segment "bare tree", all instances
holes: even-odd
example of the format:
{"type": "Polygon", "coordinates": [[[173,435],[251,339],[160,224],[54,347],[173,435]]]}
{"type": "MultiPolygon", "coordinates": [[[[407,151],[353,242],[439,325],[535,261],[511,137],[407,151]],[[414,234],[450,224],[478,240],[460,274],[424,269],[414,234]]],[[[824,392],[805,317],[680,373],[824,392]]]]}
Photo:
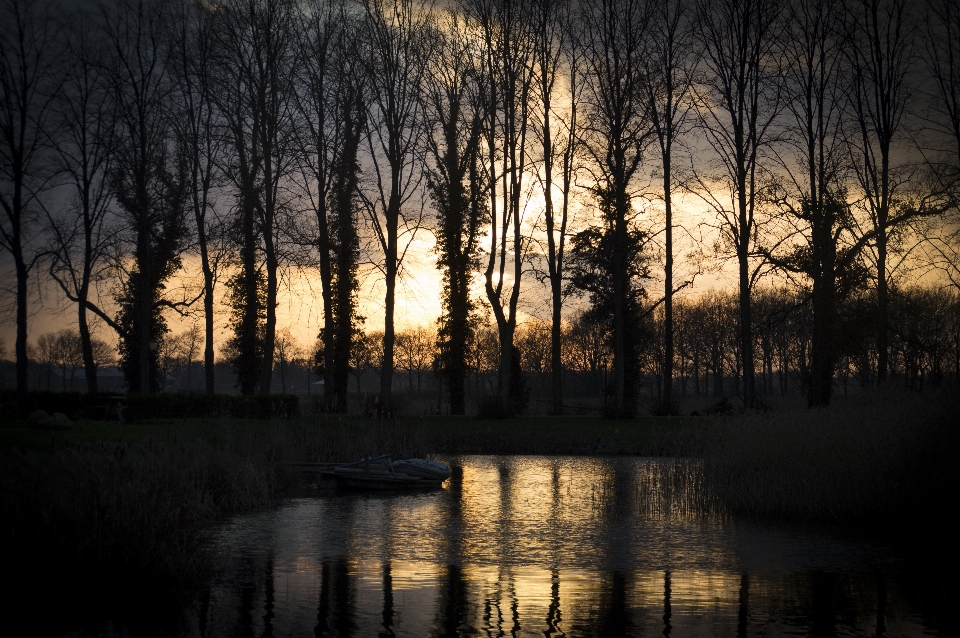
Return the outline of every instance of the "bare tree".
{"type": "Polygon", "coordinates": [[[416,374],[417,382],[417,394],[420,395],[422,391],[422,375],[431,368],[435,355],[437,336],[434,332],[423,326],[418,326],[398,332],[396,341],[398,360],[408,370],[410,391],[413,392],[413,378],[416,374]]]}
{"type": "Polygon", "coordinates": [[[714,194],[720,184],[709,183],[700,175],[697,179],[699,192],[717,213],[722,235],[733,245],[738,265],[740,348],[743,359],[743,395],[745,407],[753,407],[755,393],[754,363],[750,290],[757,271],[752,271],[751,260],[755,255],[756,221],[762,154],[773,140],[773,125],[781,107],[781,91],[777,61],[780,32],[779,5],[768,0],[698,0],[696,7],[696,25],[703,49],[706,76],[703,80],[700,117],[700,128],[722,164],[722,187],[729,191],[731,201],[727,205],[714,194]]]}
{"type": "Polygon", "coordinates": [[[46,368],[47,376],[47,391],[51,391],[52,373],[53,367],[55,366],[58,358],[58,345],[55,333],[46,333],[37,337],[35,346],[30,348],[30,358],[34,360],[40,365],[46,368]]]}
{"type": "MultiPolygon", "coordinates": [[[[197,324],[193,323],[189,329],[167,340],[166,349],[172,358],[174,367],[180,370],[186,370],[187,376],[186,390],[191,393],[193,389],[192,378],[192,372],[194,364],[200,351],[201,343],[205,340],[197,324]]],[[[182,385],[178,383],[180,390],[184,389],[182,385]]]]}
{"type": "Polygon", "coordinates": [[[222,233],[222,223],[216,213],[213,192],[217,184],[218,162],[222,162],[222,136],[218,134],[222,124],[213,99],[214,31],[216,12],[200,2],[182,4],[174,17],[172,66],[175,98],[173,123],[178,143],[183,149],[189,169],[189,202],[194,221],[203,283],[204,343],[204,372],[206,393],[211,395],[215,393],[214,369],[214,291],[224,254],[224,250],[218,250],[216,243],[222,233]]]}
{"type": "Polygon", "coordinates": [[[956,224],[960,210],[960,8],[952,0],[928,0],[926,4],[926,38],[925,61],[934,89],[930,97],[930,113],[926,119],[932,148],[924,149],[942,190],[950,195],[952,215],[932,233],[926,237],[931,262],[947,274],[954,287],[960,289],[960,225],[956,224]]]}
{"type": "Polygon", "coordinates": [[[374,331],[367,333],[358,330],[353,340],[350,351],[350,371],[355,377],[358,392],[362,391],[362,380],[368,370],[379,370],[381,365],[383,334],[379,331],[374,331]]]}
{"type": "Polygon", "coordinates": [[[296,5],[292,0],[233,0],[220,7],[215,50],[218,58],[216,91],[211,92],[226,122],[232,151],[226,174],[237,190],[240,255],[240,271],[231,283],[237,300],[235,326],[237,359],[235,363],[242,393],[269,393],[272,374],[282,225],[287,207],[285,181],[292,173],[296,147],[293,122],[295,81],[296,5]],[[258,256],[263,254],[262,273],[258,256]]]}
{"type": "MultiPolygon", "coordinates": [[[[76,371],[84,366],[80,336],[77,330],[71,329],[64,329],[54,333],[48,333],[40,336],[37,340],[38,351],[41,357],[41,361],[47,365],[58,368],[61,376],[61,388],[65,393],[68,389],[67,376],[69,372],[71,389],[76,371]]],[[[48,390],[50,389],[48,376],[48,390]]]]}
{"type": "Polygon", "coordinates": [[[50,212],[48,216],[53,245],[49,252],[49,274],[69,300],[77,304],[79,333],[88,393],[97,393],[97,364],[87,315],[91,305],[99,306],[97,285],[107,279],[117,231],[115,220],[111,219],[111,196],[109,178],[112,169],[114,105],[106,72],[102,40],[95,23],[85,11],[78,11],[72,15],[76,27],[68,46],[70,64],[56,102],[58,129],[52,140],[57,159],[57,167],[70,189],[68,205],[57,214],[50,212]]]}
{"type": "Polygon", "coordinates": [[[94,362],[98,370],[103,367],[116,364],[116,349],[101,339],[97,338],[91,338],[91,346],[94,362]]]}
{"type": "Polygon", "coordinates": [[[915,26],[907,0],[860,0],[849,6],[847,39],[851,40],[848,55],[851,72],[849,97],[850,129],[847,133],[851,165],[862,197],[861,205],[868,215],[875,253],[878,321],[877,344],[877,383],[885,383],[889,364],[889,252],[892,230],[920,212],[897,198],[914,175],[914,167],[898,159],[898,144],[908,141],[905,120],[913,91],[909,81],[915,60],[914,42],[915,26]]]}
{"type": "Polygon", "coordinates": [[[119,349],[127,383],[133,392],[150,393],[162,383],[157,366],[157,347],[167,330],[162,310],[183,305],[165,298],[166,282],[179,267],[186,236],[187,170],[182,151],[173,139],[169,107],[170,80],[169,15],[166,3],[155,0],[124,0],[113,5],[100,7],[104,38],[109,51],[107,76],[113,98],[114,132],[113,156],[109,178],[112,194],[126,227],[132,259],[119,258],[115,265],[123,274],[117,299],[121,308],[115,320],[88,301],[88,307],[117,331],[121,338],[119,349]]]}
{"type": "Polygon", "coordinates": [[[275,354],[275,366],[279,375],[281,383],[281,392],[287,393],[287,381],[290,376],[292,368],[298,364],[304,357],[304,352],[293,336],[289,328],[285,327],[277,331],[275,354]]]}
{"type": "Polygon", "coordinates": [[[443,379],[448,387],[451,414],[464,414],[469,350],[475,326],[474,316],[475,304],[469,295],[474,271],[479,269],[479,231],[487,220],[485,198],[489,176],[482,169],[481,145],[487,113],[488,88],[478,62],[473,54],[469,20],[454,13],[443,17],[433,30],[433,54],[422,91],[428,130],[426,141],[428,159],[427,183],[436,213],[437,267],[443,271],[442,314],[438,338],[443,379]]]}
{"type": "Polygon", "coordinates": [[[61,43],[56,37],[58,28],[54,21],[57,5],[49,1],[25,2],[17,0],[4,0],[0,6],[0,211],[0,248],[11,255],[15,271],[16,303],[16,332],[15,351],[17,392],[27,392],[27,364],[28,278],[38,256],[31,253],[30,243],[40,205],[39,197],[51,181],[45,157],[45,136],[49,131],[53,102],[57,91],[61,43]]]}
{"type": "MultiPolygon", "coordinates": [[[[594,0],[583,5],[582,32],[585,53],[588,113],[583,131],[585,145],[595,176],[593,190],[604,228],[592,232],[607,245],[602,249],[611,251],[602,260],[609,265],[612,289],[609,293],[613,324],[613,415],[618,418],[633,416],[637,378],[628,379],[627,368],[633,365],[631,349],[628,343],[633,331],[628,322],[632,295],[630,273],[636,233],[631,227],[635,214],[633,204],[636,188],[635,177],[643,159],[643,152],[652,134],[649,112],[649,99],[644,90],[645,75],[643,38],[649,19],[646,4],[640,0],[617,2],[613,0],[594,0]]],[[[586,234],[580,233],[583,248],[600,248],[586,234]]]]}
{"type": "Polygon", "coordinates": [[[534,56],[538,71],[535,84],[540,97],[541,114],[538,130],[542,151],[542,171],[544,202],[544,217],[547,245],[547,277],[549,281],[551,298],[551,339],[550,344],[552,413],[563,414],[562,308],[564,297],[564,259],[579,131],[578,110],[582,98],[583,84],[579,76],[582,55],[574,34],[577,23],[572,3],[566,0],[540,0],[534,4],[535,35],[534,56]],[[559,171],[560,203],[555,205],[553,191],[556,167],[559,171]],[[561,101],[565,92],[570,99],[556,104],[554,97],[561,101]],[[559,124],[558,130],[554,131],[554,116],[559,124]]]}
{"type": "Polygon", "coordinates": [[[313,215],[314,226],[305,232],[306,240],[317,249],[323,308],[324,326],[319,336],[321,346],[315,355],[323,376],[325,409],[332,412],[346,412],[351,351],[359,322],[356,303],[358,247],[357,219],[359,166],[358,157],[366,120],[365,79],[359,60],[358,21],[350,17],[341,3],[315,0],[301,13],[299,83],[301,89],[297,91],[299,154],[299,179],[301,191],[313,215]]]}
{"type": "MultiPolygon", "coordinates": [[[[655,4],[651,11],[647,40],[648,51],[644,85],[649,104],[649,114],[660,152],[665,219],[664,226],[664,316],[662,373],[664,380],[660,411],[673,414],[676,410],[673,396],[674,340],[673,300],[674,293],[673,192],[676,185],[673,166],[674,150],[679,136],[684,133],[690,116],[693,112],[691,96],[695,79],[695,69],[700,59],[699,44],[694,36],[692,26],[691,3],[687,0],[671,0],[655,4]]],[[[690,283],[682,282],[678,289],[690,283]]]]}
{"type": "Polygon", "coordinates": [[[960,180],[960,7],[950,0],[928,0],[926,4],[926,39],[927,43],[925,59],[928,70],[934,81],[935,87],[932,103],[933,113],[930,119],[935,131],[949,141],[944,147],[946,158],[943,168],[946,172],[943,177],[949,182],[960,180]]]}
{"type": "Polygon", "coordinates": [[[785,102],[788,117],[784,148],[775,155],[785,174],[777,205],[788,214],[786,232],[772,240],[782,249],[766,256],[782,268],[809,276],[813,284],[813,309],[814,323],[811,353],[811,376],[808,401],[811,407],[829,405],[838,353],[833,333],[837,330],[837,280],[856,257],[862,244],[855,251],[851,214],[845,199],[845,180],[840,131],[841,120],[844,43],[842,7],[827,0],[805,0],[791,6],[787,13],[788,26],[783,50],[788,98],[785,102]]]}
{"type": "Polygon", "coordinates": [[[372,166],[372,196],[367,197],[367,210],[383,259],[381,266],[385,279],[385,311],[380,403],[387,414],[392,412],[392,389],[394,368],[395,314],[396,285],[407,249],[423,222],[425,210],[422,185],[423,168],[420,153],[425,128],[420,91],[425,78],[429,53],[425,11],[413,0],[366,0],[365,42],[369,47],[369,57],[365,58],[370,94],[367,123],[367,140],[372,166]]]}
{"type": "Polygon", "coordinates": [[[809,277],[812,283],[813,326],[811,335],[809,404],[812,408],[830,404],[839,350],[836,336],[840,329],[836,303],[858,283],[861,251],[870,237],[858,236],[846,196],[847,171],[840,129],[844,104],[845,44],[842,7],[828,0],[803,0],[788,8],[783,51],[786,87],[786,135],[775,156],[783,175],[776,197],[777,205],[786,215],[785,225],[771,241],[777,249],[760,248],[768,258],[780,268],[809,277]]]}
{"type": "Polygon", "coordinates": [[[495,317],[499,336],[500,356],[497,390],[498,410],[504,415],[516,412],[520,406],[519,359],[514,342],[523,265],[528,244],[522,230],[529,158],[527,137],[530,131],[535,72],[534,39],[531,30],[531,10],[527,5],[506,0],[466,0],[467,15],[478,24],[483,68],[489,92],[487,118],[485,125],[487,169],[489,173],[490,221],[490,246],[484,273],[486,295],[495,317]],[[507,264],[513,265],[508,284],[507,264]]]}

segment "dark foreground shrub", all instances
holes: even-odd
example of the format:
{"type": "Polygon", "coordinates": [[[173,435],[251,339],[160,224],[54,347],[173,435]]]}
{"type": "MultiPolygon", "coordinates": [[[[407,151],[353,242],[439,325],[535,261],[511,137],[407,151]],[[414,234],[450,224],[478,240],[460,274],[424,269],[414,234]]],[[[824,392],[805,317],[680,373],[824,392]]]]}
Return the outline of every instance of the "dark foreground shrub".
{"type": "Polygon", "coordinates": [[[495,396],[482,396],[478,402],[478,410],[477,419],[506,419],[515,416],[509,409],[504,409],[499,399],[495,396]]]}
{"type": "Polygon", "coordinates": [[[72,418],[82,415],[90,415],[95,416],[98,411],[92,407],[104,403],[109,395],[104,393],[96,394],[87,394],[76,392],[54,392],[38,391],[19,394],[12,391],[3,391],[0,395],[0,402],[3,406],[1,418],[5,420],[27,420],[29,415],[40,409],[50,414],[62,413],[72,418]]]}
{"type": "Polygon", "coordinates": [[[8,564],[26,561],[24,568],[62,575],[72,568],[92,575],[104,572],[120,575],[147,574],[160,581],[179,581],[197,576],[204,568],[200,535],[205,525],[230,512],[267,502],[278,482],[265,458],[239,457],[197,440],[185,443],[136,445],[106,444],[48,452],[0,450],[1,503],[6,521],[0,536],[8,564]]]}
{"type": "Polygon", "coordinates": [[[225,419],[207,422],[193,437],[146,438],[136,443],[103,442],[79,447],[32,449],[0,446],[0,507],[4,517],[0,530],[0,563],[5,573],[36,576],[45,587],[57,582],[91,582],[101,578],[113,582],[190,583],[214,567],[205,535],[214,523],[242,510],[267,504],[300,478],[286,471],[285,462],[343,461],[384,452],[399,458],[425,455],[420,429],[401,422],[372,422],[355,419],[302,419],[275,420],[268,423],[225,419]]]}

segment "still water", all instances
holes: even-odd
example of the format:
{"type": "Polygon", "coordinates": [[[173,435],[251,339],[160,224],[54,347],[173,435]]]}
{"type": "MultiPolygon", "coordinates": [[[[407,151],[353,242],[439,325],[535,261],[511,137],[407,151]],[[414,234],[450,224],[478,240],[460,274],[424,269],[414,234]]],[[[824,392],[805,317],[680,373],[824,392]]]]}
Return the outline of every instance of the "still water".
{"type": "Polygon", "coordinates": [[[449,459],[455,474],[440,491],[414,494],[346,494],[290,499],[277,508],[236,518],[216,531],[213,539],[226,567],[190,604],[182,629],[185,636],[684,636],[809,635],[897,636],[950,635],[953,611],[935,569],[923,570],[884,544],[838,532],[736,522],[703,501],[696,467],[673,461],[633,458],[465,457],[449,459]]]}

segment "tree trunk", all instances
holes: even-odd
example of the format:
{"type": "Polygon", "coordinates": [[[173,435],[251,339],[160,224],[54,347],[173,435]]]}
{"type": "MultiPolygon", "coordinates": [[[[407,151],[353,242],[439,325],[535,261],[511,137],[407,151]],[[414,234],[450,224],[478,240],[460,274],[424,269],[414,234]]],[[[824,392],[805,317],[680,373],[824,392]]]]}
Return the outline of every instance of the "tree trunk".
{"type": "Polygon", "coordinates": [[[19,244],[20,237],[19,228],[14,229],[14,258],[16,270],[17,301],[16,318],[16,340],[15,344],[16,364],[16,385],[18,393],[26,393],[28,389],[27,322],[28,316],[27,309],[28,293],[27,280],[29,275],[27,265],[22,258],[22,250],[19,244]]]}
{"type": "Polygon", "coordinates": [[[214,313],[213,280],[212,273],[208,264],[203,266],[204,286],[204,374],[206,394],[211,396],[215,395],[215,369],[214,346],[214,313]]]}
{"type": "MultiPolygon", "coordinates": [[[[670,142],[669,137],[663,157],[663,177],[665,216],[665,256],[664,287],[665,291],[664,304],[664,339],[663,377],[664,381],[661,411],[665,414],[671,414],[675,412],[673,401],[674,336],[673,303],[673,266],[672,221],[671,171],[670,142]]],[[[670,101],[667,108],[671,108],[670,101]]]]}
{"type": "Polygon", "coordinates": [[[78,328],[80,337],[82,357],[86,381],[87,391],[90,395],[98,392],[97,381],[97,367],[94,359],[89,328],[86,315],[86,293],[78,304],[78,328]]]}
{"type": "Polygon", "coordinates": [[[395,310],[395,291],[397,271],[396,248],[397,235],[396,222],[393,226],[388,229],[391,235],[389,240],[390,244],[387,253],[385,309],[385,318],[383,344],[383,357],[381,371],[381,381],[380,396],[381,408],[385,416],[393,416],[392,391],[394,371],[395,324],[394,314],[395,310]]]}
{"type": "Polygon", "coordinates": [[[878,386],[886,383],[889,363],[888,327],[889,323],[889,308],[888,289],[886,271],[887,247],[887,234],[885,228],[876,235],[877,259],[877,294],[878,316],[877,341],[877,373],[876,378],[878,386]]]}
{"type": "Polygon", "coordinates": [[[249,396],[256,392],[259,373],[258,315],[260,306],[256,262],[256,236],[254,219],[255,193],[252,184],[245,184],[246,188],[241,196],[241,226],[242,240],[241,251],[243,283],[242,293],[243,303],[237,339],[238,359],[236,363],[241,394],[249,396]]]}
{"type": "Polygon", "coordinates": [[[274,364],[278,281],[277,272],[278,266],[276,254],[273,244],[273,233],[264,231],[264,245],[266,256],[267,286],[263,343],[263,357],[261,361],[260,385],[259,394],[270,394],[272,382],[274,364]]]}

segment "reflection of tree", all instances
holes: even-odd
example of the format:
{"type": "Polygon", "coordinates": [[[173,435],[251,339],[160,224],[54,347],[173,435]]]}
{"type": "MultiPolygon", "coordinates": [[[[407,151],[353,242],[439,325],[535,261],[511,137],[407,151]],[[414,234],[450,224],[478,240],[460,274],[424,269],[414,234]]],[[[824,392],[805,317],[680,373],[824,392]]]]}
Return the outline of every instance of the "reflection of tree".
{"type": "Polygon", "coordinates": [[[356,629],[356,622],[354,618],[356,602],[350,588],[349,565],[345,558],[339,558],[331,561],[325,559],[321,565],[320,591],[317,614],[317,625],[314,633],[319,636],[329,635],[330,631],[336,632],[336,635],[348,638],[356,629]]]}
{"type": "Polygon", "coordinates": [[[440,599],[437,604],[438,616],[435,622],[438,632],[434,634],[435,638],[454,638],[462,635],[461,630],[467,623],[468,604],[467,595],[467,585],[461,567],[454,565],[448,565],[441,577],[439,586],[440,590],[440,599]]]}

